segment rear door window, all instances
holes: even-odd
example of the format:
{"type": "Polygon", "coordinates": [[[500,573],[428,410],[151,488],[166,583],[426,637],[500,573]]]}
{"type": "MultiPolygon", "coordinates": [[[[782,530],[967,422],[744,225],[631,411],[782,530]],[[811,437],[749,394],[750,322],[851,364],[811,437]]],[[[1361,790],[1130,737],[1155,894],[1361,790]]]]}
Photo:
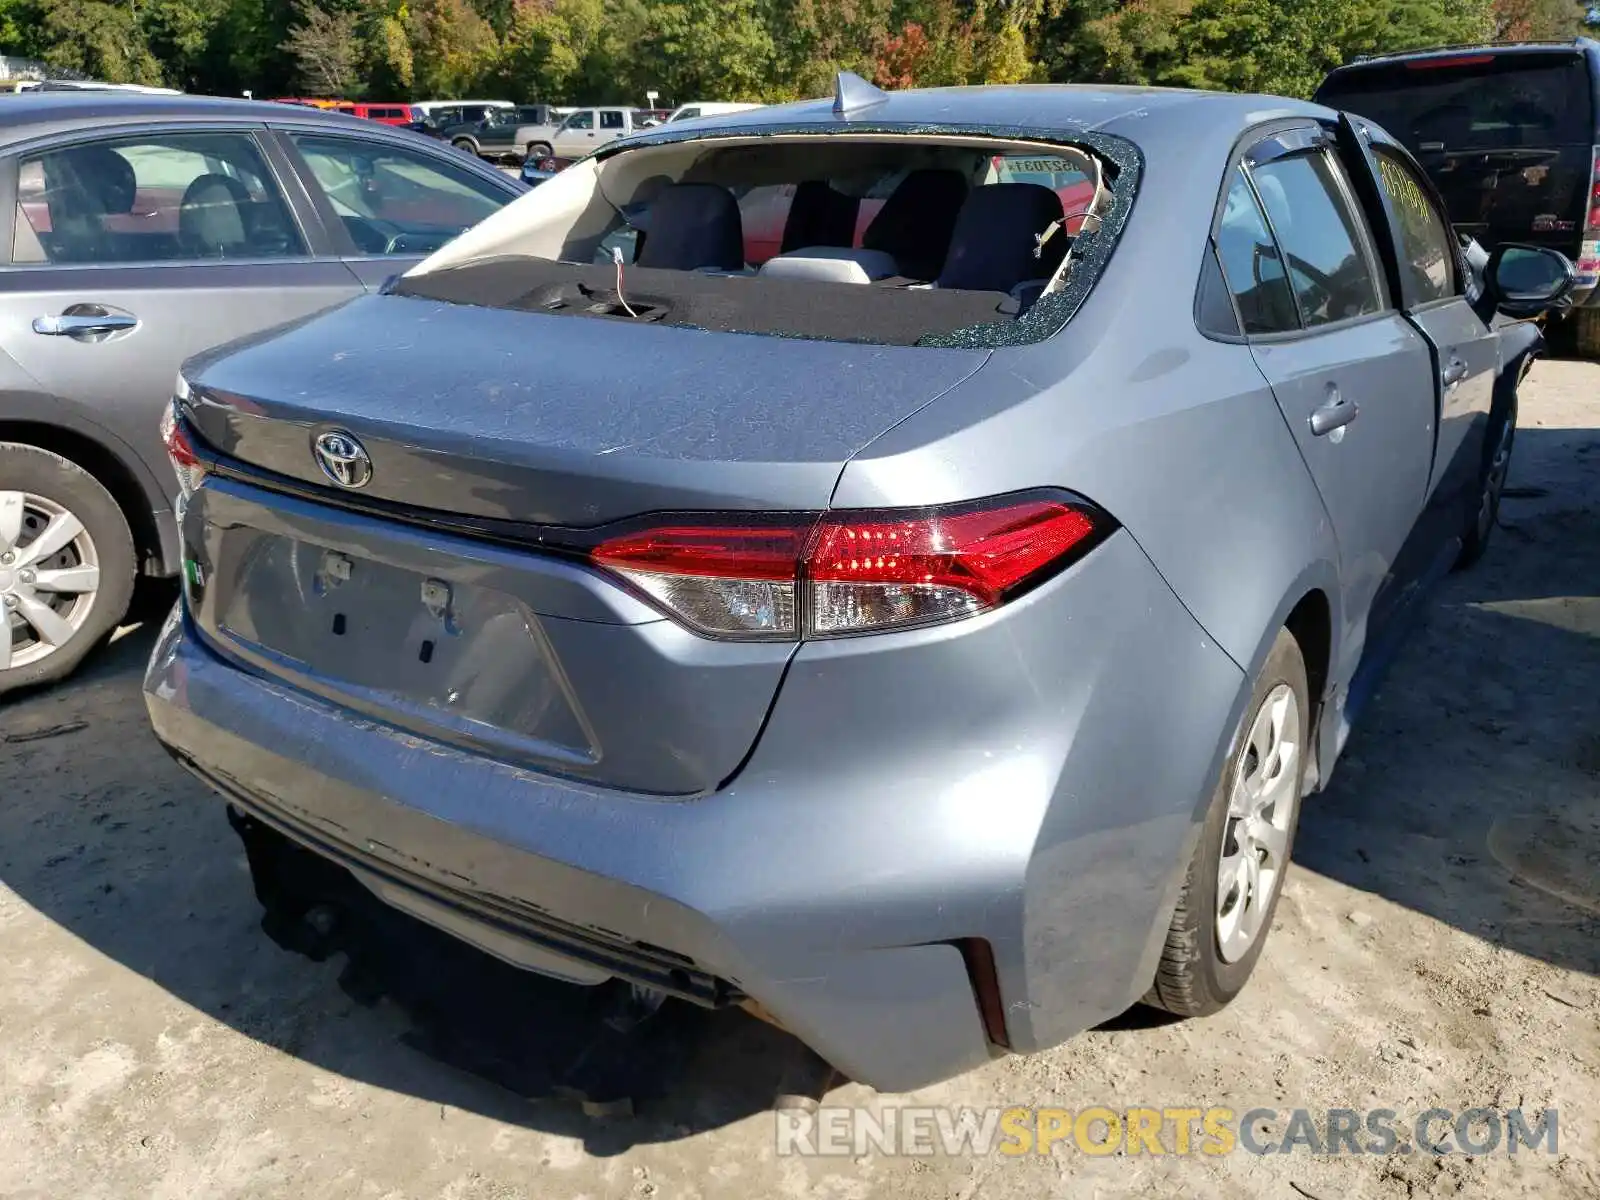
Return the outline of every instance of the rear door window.
{"type": "Polygon", "coordinates": [[[600,128],[604,130],[621,130],[625,128],[625,113],[618,111],[601,111],[600,116],[600,128]]]}
{"type": "Polygon", "coordinates": [[[80,143],[25,156],[19,163],[17,239],[12,258],[18,262],[98,264],[205,259],[254,259],[304,255],[307,251],[291,212],[250,135],[241,133],[168,134],[80,143]]]}
{"type": "Polygon", "coordinates": [[[1336,163],[1324,150],[1265,161],[1250,172],[1283,254],[1304,324],[1311,327],[1376,313],[1383,309],[1375,277],[1353,209],[1347,200],[1336,163]]]}
{"type": "Polygon", "coordinates": [[[1294,298],[1277,245],[1242,165],[1233,172],[1215,239],[1217,251],[1227,283],[1237,305],[1245,333],[1259,335],[1291,331],[1300,328],[1294,298]]]}

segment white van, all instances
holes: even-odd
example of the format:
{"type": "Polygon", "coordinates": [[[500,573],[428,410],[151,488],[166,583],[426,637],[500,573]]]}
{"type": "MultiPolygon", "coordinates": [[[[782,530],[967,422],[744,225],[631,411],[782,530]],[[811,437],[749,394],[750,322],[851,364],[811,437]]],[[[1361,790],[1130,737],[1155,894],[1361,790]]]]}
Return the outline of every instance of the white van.
{"type": "Polygon", "coordinates": [[[667,123],[739,112],[763,107],[763,105],[751,103],[709,102],[695,102],[678,106],[667,118],[667,123]]]}

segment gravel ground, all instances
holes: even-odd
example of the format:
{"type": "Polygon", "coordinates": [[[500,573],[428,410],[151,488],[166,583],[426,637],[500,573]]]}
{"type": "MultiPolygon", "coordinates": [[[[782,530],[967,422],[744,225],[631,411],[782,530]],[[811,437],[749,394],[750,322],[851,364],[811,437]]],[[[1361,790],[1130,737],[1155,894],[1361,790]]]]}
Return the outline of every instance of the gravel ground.
{"type": "MultiPolygon", "coordinates": [[[[422,1055],[401,1039],[412,1023],[393,1003],[359,1006],[338,985],[339,961],[317,964],[279,949],[262,934],[243,858],[216,802],[164,758],[147,731],[137,684],[153,631],[128,630],[71,685],[0,708],[0,1195],[14,1197],[619,1197],[1071,1197],[1600,1197],[1600,367],[1542,362],[1527,387],[1504,525],[1482,565],[1443,584],[1353,740],[1331,788],[1307,808],[1274,937],[1247,992],[1221,1016],[1167,1024],[1140,1010],[1044,1056],[1006,1060],[912,1097],[878,1097],[853,1084],[834,1090],[828,1104],[1015,1105],[1394,1109],[1406,1119],[1430,1107],[1560,1108],[1558,1154],[1090,1157],[1066,1146],[1053,1156],[791,1158],[775,1154],[772,1102],[788,1039],[739,1014],[688,1025],[681,1078],[636,1118],[595,1122],[562,1100],[531,1101],[422,1055]]],[[[527,1039],[572,1035],[520,997],[508,1017],[527,1039]]]]}

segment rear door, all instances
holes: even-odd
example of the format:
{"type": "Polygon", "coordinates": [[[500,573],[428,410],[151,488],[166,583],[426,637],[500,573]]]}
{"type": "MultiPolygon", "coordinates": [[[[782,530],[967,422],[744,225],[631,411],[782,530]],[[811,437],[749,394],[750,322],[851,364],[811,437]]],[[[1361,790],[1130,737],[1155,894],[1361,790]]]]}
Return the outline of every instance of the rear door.
{"type": "Polygon", "coordinates": [[[401,274],[454,237],[524,193],[527,187],[513,177],[446,152],[338,132],[283,128],[277,134],[289,164],[302,183],[344,262],[369,291],[380,287],[389,277],[401,274]]]}
{"type": "Polygon", "coordinates": [[[596,110],[581,110],[570,115],[557,130],[552,142],[554,155],[561,158],[574,159],[585,156],[596,147],[596,110]]]}
{"type": "Polygon", "coordinates": [[[184,128],[66,137],[4,159],[2,169],[16,195],[15,214],[0,224],[11,244],[0,274],[0,347],[35,381],[41,393],[82,409],[101,425],[119,433],[148,463],[164,461],[157,425],[182,361],[204,349],[313,313],[360,293],[359,283],[339,261],[314,257],[317,230],[291,205],[265,145],[251,128],[184,128]]]}
{"type": "Polygon", "coordinates": [[[1577,258],[1596,122],[1595,87],[1582,49],[1573,46],[1512,49],[1416,57],[1336,72],[1317,93],[1319,102],[1366,117],[1400,140],[1435,182],[1455,227],[1490,248],[1503,240],[1545,245],[1577,258]]]}
{"type": "Polygon", "coordinates": [[[1220,258],[1253,353],[1326,505],[1339,546],[1344,626],[1336,678],[1349,680],[1370,637],[1375,637],[1390,606],[1395,563],[1424,505],[1434,440],[1434,375],[1429,344],[1391,303],[1374,258],[1369,234],[1350,196],[1347,180],[1318,126],[1310,125],[1280,130],[1248,147],[1233,169],[1215,234],[1220,258]]]}

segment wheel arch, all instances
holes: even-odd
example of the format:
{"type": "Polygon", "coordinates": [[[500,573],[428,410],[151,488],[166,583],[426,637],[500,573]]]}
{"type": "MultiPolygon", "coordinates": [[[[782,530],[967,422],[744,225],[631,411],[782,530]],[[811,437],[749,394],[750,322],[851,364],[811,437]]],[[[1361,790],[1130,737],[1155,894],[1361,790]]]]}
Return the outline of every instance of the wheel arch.
{"type": "Polygon", "coordinates": [[[127,521],[142,573],[163,575],[172,573],[168,532],[163,527],[163,518],[168,511],[165,496],[152,492],[146,473],[104,440],[80,430],[46,422],[23,419],[0,419],[0,441],[34,446],[66,458],[95,478],[110,494],[127,521]]]}

